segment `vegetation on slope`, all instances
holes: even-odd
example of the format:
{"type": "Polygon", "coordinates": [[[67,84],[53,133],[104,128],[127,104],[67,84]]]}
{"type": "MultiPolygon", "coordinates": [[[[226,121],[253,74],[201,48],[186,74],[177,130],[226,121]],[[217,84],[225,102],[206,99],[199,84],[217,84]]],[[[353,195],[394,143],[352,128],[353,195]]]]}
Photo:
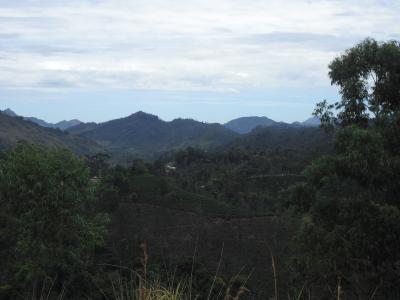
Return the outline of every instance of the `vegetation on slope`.
{"type": "Polygon", "coordinates": [[[145,158],[156,158],[162,153],[179,149],[183,149],[189,146],[198,147],[207,149],[226,144],[236,138],[237,134],[219,124],[209,124],[187,119],[178,119],[168,122],[161,120],[156,116],[140,112],[124,118],[110,121],[96,125],[92,124],[85,126],[82,125],[75,128],[71,128],[71,132],[77,134],[95,141],[104,147],[113,154],[120,157],[133,156],[145,158]]]}
{"type": "Polygon", "coordinates": [[[235,132],[242,134],[245,134],[250,132],[257,127],[266,127],[275,125],[279,124],[279,123],[266,117],[242,117],[230,121],[223,125],[225,126],[225,127],[230,129],[235,132]]]}
{"type": "Polygon", "coordinates": [[[299,230],[295,244],[298,249],[296,257],[297,269],[301,277],[311,281],[319,281],[319,293],[329,298],[329,292],[325,287],[339,285],[338,298],[343,294],[352,299],[398,299],[400,295],[398,280],[400,276],[400,256],[397,250],[400,244],[400,183],[400,44],[396,42],[379,43],[373,40],[368,39],[348,50],[344,55],[335,59],[329,66],[332,82],[340,87],[342,101],[333,105],[328,105],[326,101],[319,104],[315,112],[322,120],[327,128],[340,125],[335,138],[335,153],[315,160],[305,173],[306,182],[291,188],[291,202],[299,213],[303,213],[302,225],[299,230]],[[339,111],[337,116],[331,111],[334,107],[339,111]]]}
{"type": "Polygon", "coordinates": [[[78,154],[95,154],[99,152],[105,152],[102,148],[94,142],[81,137],[72,135],[57,129],[45,128],[31,122],[23,120],[21,117],[12,117],[0,112],[0,149],[7,149],[16,146],[21,141],[53,148],[57,147],[68,149],[78,154]]]}

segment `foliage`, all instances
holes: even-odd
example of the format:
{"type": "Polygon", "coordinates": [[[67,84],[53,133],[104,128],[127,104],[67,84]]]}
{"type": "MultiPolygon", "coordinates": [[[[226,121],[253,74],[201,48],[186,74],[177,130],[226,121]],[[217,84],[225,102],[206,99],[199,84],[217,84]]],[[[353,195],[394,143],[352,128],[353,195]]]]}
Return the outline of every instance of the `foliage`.
{"type": "Polygon", "coordinates": [[[364,299],[374,297],[385,299],[394,299],[400,297],[400,290],[397,283],[400,276],[400,255],[396,250],[400,244],[400,204],[399,200],[400,162],[398,133],[400,129],[399,114],[400,84],[400,45],[396,42],[379,43],[371,39],[367,39],[332,62],[330,66],[330,75],[332,82],[339,85],[342,95],[342,101],[334,106],[338,111],[336,118],[326,101],[317,105],[316,112],[326,125],[330,119],[336,119],[341,128],[337,130],[335,140],[335,153],[315,160],[305,173],[306,182],[291,189],[290,203],[299,212],[304,212],[302,225],[298,232],[295,242],[297,253],[294,260],[300,278],[307,278],[311,281],[319,280],[321,291],[325,285],[332,287],[339,286],[346,297],[364,299]]]}
{"type": "Polygon", "coordinates": [[[242,134],[250,133],[251,131],[257,127],[265,127],[277,125],[278,123],[266,117],[242,117],[230,121],[223,125],[225,126],[225,127],[230,129],[235,132],[242,134]]]}
{"type": "Polygon", "coordinates": [[[231,249],[237,235],[244,244],[231,251],[245,251],[242,255],[254,255],[253,262],[264,253],[262,249],[247,249],[258,242],[266,227],[274,232],[268,238],[274,239],[286,256],[288,249],[295,251],[288,270],[282,270],[281,256],[277,261],[277,288],[288,287],[289,283],[280,283],[281,274],[294,274],[294,295],[298,300],[307,295],[308,299],[400,299],[398,280],[400,273],[400,101],[400,46],[398,42],[377,42],[368,38],[334,60],[329,66],[332,83],[339,86],[343,100],[332,105],[325,101],[318,103],[314,112],[330,132],[315,128],[294,127],[278,124],[268,128],[259,128],[234,140],[235,134],[220,126],[181,119],[165,122],[153,116],[142,113],[101,125],[87,124],[74,129],[115,151],[124,149],[131,153],[165,153],[159,159],[151,162],[135,159],[122,167],[108,162],[115,158],[100,154],[79,159],[67,151],[44,149],[28,145],[20,145],[14,150],[0,155],[0,281],[0,293],[50,277],[56,278],[57,283],[79,281],[78,296],[89,298],[102,292],[108,297],[123,298],[182,299],[188,297],[184,284],[162,285],[156,275],[160,273],[160,265],[149,268],[148,277],[158,279],[144,289],[126,288],[135,283],[125,272],[117,273],[106,265],[133,265],[132,273],[140,270],[133,244],[147,235],[153,238],[163,264],[175,260],[177,282],[186,284],[189,273],[192,296],[202,299],[205,286],[212,282],[211,297],[234,299],[247,279],[234,282],[226,279],[238,262],[221,263],[221,274],[213,275],[202,262],[214,262],[209,254],[219,247],[220,236],[227,237],[231,249]],[[165,250],[188,247],[199,242],[199,248],[207,248],[201,263],[185,257],[164,257],[165,250]],[[110,215],[108,233],[104,236],[105,222],[104,211],[110,215]],[[279,223],[276,227],[263,221],[270,217],[279,223]],[[292,248],[286,242],[290,234],[294,235],[292,248]],[[100,290],[86,293],[94,283],[100,290]],[[251,234],[242,227],[249,220],[251,234]],[[112,287],[101,291],[111,279],[112,287]],[[233,293],[224,295],[224,288],[233,293]],[[299,225],[293,234],[293,224],[299,225]],[[103,264],[93,265],[94,260],[103,264]]]}
{"type": "Polygon", "coordinates": [[[59,129],[47,128],[38,125],[29,121],[25,120],[21,117],[12,117],[0,112],[0,149],[10,149],[17,146],[18,142],[23,141],[37,145],[39,145],[50,148],[65,148],[70,150],[79,155],[86,154],[91,155],[100,152],[105,152],[102,148],[94,142],[81,137],[72,135],[59,129]]]}
{"type": "Polygon", "coordinates": [[[0,233],[2,273],[12,284],[25,286],[49,278],[53,278],[60,282],[68,283],[72,281],[87,268],[90,261],[90,254],[93,249],[103,243],[104,225],[107,220],[105,216],[91,214],[91,207],[94,203],[93,189],[85,163],[66,150],[48,150],[26,144],[22,144],[7,154],[0,164],[0,204],[1,222],[0,233]]]}
{"type": "MultiPolygon", "coordinates": [[[[40,237],[48,247],[41,248],[39,240],[27,239],[25,251],[17,256],[5,256],[1,263],[7,266],[7,273],[1,275],[12,283],[34,284],[33,279],[40,280],[46,276],[56,276],[56,283],[66,282],[68,286],[67,297],[76,296],[69,293],[99,295],[98,287],[105,288],[112,271],[92,264],[96,262],[130,265],[135,263],[135,248],[137,244],[136,226],[142,222],[152,227],[163,226],[163,216],[159,214],[167,209],[176,211],[189,220],[195,214],[207,223],[222,218],[244,218],[269,215],[278,213],[280,192],[303,178],[300,174],[316,154],[302,150],[264,148],[248,139],[246,147],[235,146],[215,152],[206,151],[191,147],[177,152],[173,158],[151,162],[136,159],[129,166],[113,166],[106,155],[99,154],[78,159],[67,151],[45,149],[24,145],[4,155],[2,168],[9,171],[18,166],[13,175],[19,179],[13,189],[20,202],[28,205],[23,209],[35,211],[35,219],[23,219],[15,208],[3,212],[13,218],[7,218],[8,233],[4,237],[4,249],[16,249],[17,241],[12,239],[15,231],[11,226],[11,221],[17,219],[28,224],[28,238],[38,234],[33,232],[39,222],[44,235],[40,237]],[[98,234],[94,216],[107,211],[111,218],[103,247],[97,247],[95,253],[91,252],[96,243],[91,238],[98,234]],[[31,276],[17,271],[25,261],[33,262],[36,257],[40,258],[30,272],[31,276]],[[148,221],[135,219],[141,206],[157,215],[142,214],[148,221]],[[72,214],[63,222],[48,226],[68,210],[72,214]],[[61,200],[67,203],[81,203],[74,208],[62,206],[61,200]],[[74,227],[75,213],[85,220],[74,227]],[[53,243],[52,238],[58,236],[61,240],[59,247],[53,243]],[[85,230],[93,230],[93,236],[89,237],[83,234],[85,230]],[[79,280],[80,286],[76,289],[70,288],[79,280]],[[53,203],[58,203],[54,209],[49,208],[53,203]],[[19,185],[28,187],[20,190],[19,185]],[[75,260],[69,257],[72,252],[75,260]],[[64,246],[64,239],[69,243],[64,246]],[[36,185],[42,188],[35,190],[36,185]],[[90,223],[93,227],[84,225],[90,223]],[[162,208],[157,210],[150,207],[162,208]]],[[[211,271],[197,265],[193,276],[193,286],[197,293],[204,293],[204,287],[213,277],[211,271]]],[[[215,285],[215,294],[223,293],[219,291],[229,286],[221,273],[215,285]]],[[[177,265],[176,275],[184,281],[187,277],[187,272],[177,265]]],[[[11,197],[9,186],[4,186],[4,195],[11,197]]],[[[62,287],[53,287],[54,293],[62,287]]],[[[206,243],[211,237],[206,237],[206,243]]],[[[236,290],[230,290],[235,295],[236,290]]]]}
{"type": "MultiPolygon", "coordinates": [[[[368,38],[357,45],[349,49],[342,55],[334,59],[329,66],[331,82],[339,86],[342,100],[334,105],[335,109],[339,111],[337,121],[343,125],[356,124],[366,126],[371,116],[378,119],[385,118],[390,118],[400,110],[400,43],[396,41],[380,42],[368,38]]],[[[316,109],[316,115],[326,117],[327,115],[316,109]]],[[[334,106],[327,106],[328,111],[334,106]]]]}
{"type": "Polygon", "coordinates": [[[168,122],[164,121],[153,115],[147,114],[143,112],[138,112],[125,118],[113,120],[94,126],[90,124],[76,128],[71,128],[71,133],[78,134],[82,136],[95,141],[113,154],[114,160],[121,162],[130,157],[138,157],[148,159],[154,159],[164,152],[173,151],[191,146],[208,149],[224,145],[234,139],[239,135],[219,124],[212,124],[204,123],[189,119],[178,119],[168,122]]]}

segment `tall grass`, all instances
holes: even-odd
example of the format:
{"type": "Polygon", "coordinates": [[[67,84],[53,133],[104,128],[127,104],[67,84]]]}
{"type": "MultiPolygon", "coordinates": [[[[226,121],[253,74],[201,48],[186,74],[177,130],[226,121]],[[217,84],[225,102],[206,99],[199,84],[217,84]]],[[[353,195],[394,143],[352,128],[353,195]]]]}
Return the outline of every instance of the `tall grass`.
{"type": "MultiPolygon", "coordinates": [[[[148,263],[147,244],[143,243],[141,246],[143,253],[143,257],[141,260],[142,268],[141,272],[122,266],[112,265],[108,265],[125,271],[129,271],[130,276],[122,276],[121,272],[112,278],[110,278],[110,283],[112,287],[112,297],[107,297],[103,291],[102,293],[107,300],[196,300],[199,296],[192,288],[193,280],[194,264],[196,249],[193,258],[191,274],[188,274],[188,279],[177,282],[173,279],[166,281],[171,283],[165,286],[159,278],[148,278],[148,263]]],[[[217,298],[227,300],[239,300],[245,294],[249,292],[245,285],[248,279],[237,288],[233,289],[233,283],[237,281],[231,279],[225,286],[225,290],[219,289],[217,298]]],[[[212,295],[215,290],[216,283],[223,255],[223,248],[222,246],[219,262],[210,288],[208,289],[205,287],[203,295],[207,295],[207,300],[213,299],[212,295]]]]}
{"type": "MultiPolygon", "coordinates": [[[[156,276],[148,276],[148,266],[149,260],[147,244],[143,243],[141,247],[143,254],[141,261],[141,267],[139,271],[124,266],[109,264],[98,264],[103,267],[114,268],[116,271],[109,274],[108,284],[102,287],[96,286],[104,300],[198,300],[200,295],[192,289],[193,283],[194,263],[196,252],[196,248],[194,253],[191,274],[187,274],[187,280],[181,280],[176,282],[172,274],[172,280],[161,280],[161,273],[156,276]]],[[[246,286],[247,282],[251,275],[247,276],[244,280],[238,281],[241,271],[231,279],[221,284],[222,279],[218,276],[222,260],[224,249],[222,245],[219,261],[210,287],[204,287],[204,291],[202,291],[203,299],[212,300],[216,299],[231,300],[239,300],[250,292],[246,286]]],[[[64,285],[61,291],[57,293],[53,290],[56,280],[52,280],[48,279],[41,285],[40,290],[36,284],[29,295],[21,298],[27,300],[58,300],[71,299],[66,296],[68,293],[64,285]]],[[[274,286],[273,295],[267,299],[278,300],[279,296],[277,285],[277,273],[274,255],[270,251],[272,266],[272,271],[274,286]]],[[[291,300],[312,299],[311,295],[305,296],[306,284],[301,289],[294,294],[279,298],[291,300]]],[[[336,300],[341,300],[341,289],[340,280],[338,280],[336,295],[336,300]]],[[[89,297],[86,297],[87,300],[93,300],[89,297]]]]}
{"type": "Polygon", "coordinates": [[[56,279],[47,278],[46,277],[40,285],[37,281],[34,285],[32,289],[27,295],[23,297],[23,296],[20,298],[24,298],[27,300],[64,300],[64,299],[66,295],[66,289],[65,285],[62,286],[60,291],[56,291],[54,290],[54,286],[56,282],[56,279]]]}

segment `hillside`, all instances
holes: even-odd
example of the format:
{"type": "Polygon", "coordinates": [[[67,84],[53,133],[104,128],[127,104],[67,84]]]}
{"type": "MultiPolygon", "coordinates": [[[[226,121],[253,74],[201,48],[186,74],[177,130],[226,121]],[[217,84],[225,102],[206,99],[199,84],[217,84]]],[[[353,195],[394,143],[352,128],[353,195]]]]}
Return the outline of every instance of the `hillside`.
{"type": "Polygon", "coordinates": [[[333,133],[327,133],[322,129],[318,127],[306,127],[304,126],[298,127],[286,124],[287,125],[280,125],[267,127],[265,128],[259,127],[255,129],[250,133],[242,136],[229,145],[232,147],[244,147],[263,150],[265,149],[276,150],[316,151],[324,153],[330,151],[332,148],[333,133]]]}
{"type": "Polygon", "coordinates": [[[96,128],[98,125],[97,123],[93,122],[83,123],[83,122],[79,124],[70,127],[66,130],[72,134],[81,134],[87,131],[89,131],[96,128]]]}
{"type": "Polygon", "coordinates": [[[170,151],[183,148],[190,146],[208,149],[226,144],[232,141],[239,135],[219,124],[212,124],[204,123],[189,119],[178,119],[168,122],[164,121],[153,115],[142,112],[137,112],[127,117],[106,122],[99,124],[91,123],[79,125],[71,128],[69,132],[91,139],[101,145],[115,155],[133,155],[148,158],[152,158],[164,152],[170,151]]]}
{"type": "Polygon", "coordinates": [[[231,129],[231,130],[240,134],[246,134],[250,132],[258,127],[283,126],[298,127],[317,127],[321,124],[317,117],[312,117],[302,122],[294,122],[290,124],[282,122],[277,122],[271,119],[264,117],[251,116],[249,117],[241,117],[230,121],[224,124],[225,127],[231,129]]]}
{"type": "MultiPolygon", "coordinates": [[[[65,130],[71,127],[76,126],[82,123],[81,121],[76,119],[70,120],[65,120],[52,124],[54,123],[49,123],[41,119],[34,117],[25,117],[21,116],[23,119],[44,127],[65,130]]],[[[2,112],[5,114],[12,117],[18,117],[19,115],[12,110],[8,108],[2,112]]]]}
{"type": "Polygon", "coordinates": [[[243,117],[232,120],[224,124],[225,127],[231,129],[231,130],[241,134],[245,134],[250,132],[255,128],[260,126],[262,127],[266,127],[278,124],[279,123],[275,121],[266,117],[262,117],[252,116],[250,117],[243,117]]]}
{"type": "Polygon", "coordinates": [[[0,149],[7,149],[15,146],[18,142],[23,141],[48,147],[60,147],[69,149],[78,154],[93,154],[104,151],[101,147],[94,142],[81,137],[72,135],[57,129],[48,128],[42,127],[29,121],[25,120],[21,117],[12,117],[6,114],[0,112],[0,149]]]}
{"type": "Polygon", "coordinates": [[[305,126],[306,127],[316,127],[320,126],[321,122],[320,122],[319,118],[315,117],[312,117],[308,119],[301,123],[301,125],[305,126]]]}

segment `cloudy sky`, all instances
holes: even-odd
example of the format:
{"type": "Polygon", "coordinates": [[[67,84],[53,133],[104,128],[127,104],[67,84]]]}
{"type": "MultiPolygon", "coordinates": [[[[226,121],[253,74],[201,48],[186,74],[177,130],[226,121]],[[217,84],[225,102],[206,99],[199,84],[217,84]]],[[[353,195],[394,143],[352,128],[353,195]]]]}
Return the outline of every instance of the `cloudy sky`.
{"type": "Polygon", "coordinates": [[[179,116],[212,122],[223,122],[239,116],[252,115],[265,115],[277,120],[289,121],[302,120],[309,116],[316,102],[325,98],[332,100],[338,100],[337,88],[331,87],[327,74],[327,65],[337,55],[366,37],[372,37],[379,40],[400,39],[400,0],[333,1],[293,0],[280,1],[258,0],[83,0],[0,0],[0,109],[10,107],[22,115],[39,117],[49,121],[76,118],[86,121],[101,121],[128,115],[138,110],[154,113],[167,121],[179,116]]]}

